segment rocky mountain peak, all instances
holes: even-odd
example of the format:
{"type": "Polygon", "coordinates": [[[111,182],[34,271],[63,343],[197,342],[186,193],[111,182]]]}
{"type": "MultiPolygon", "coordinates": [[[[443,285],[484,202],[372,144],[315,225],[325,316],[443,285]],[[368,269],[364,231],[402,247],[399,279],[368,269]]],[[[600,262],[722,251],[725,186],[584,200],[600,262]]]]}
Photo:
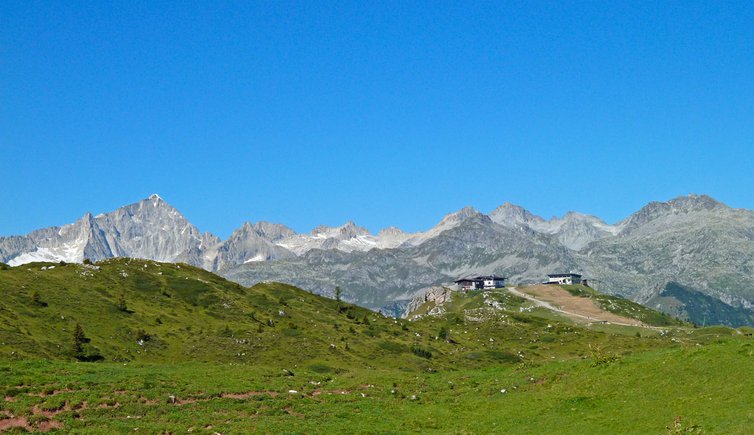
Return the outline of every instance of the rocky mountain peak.
{"type": "Polygon", "coordinates": [[[296,234],[293,230],[284,225],[262,221],[253,224],[254,231],[261,237],[273,242],[296,234]]]}
{"type": "Polygon", "coordinates": [[[330,227],[322,225],[315,228],[311,233],[312,236],[317,236],[345,240],[362,235],[369,235],[369,231],[362,227],[357,226],[353,221],[349,221],[338,227],[330,227]]]}
{"type": "Polygon", "coordinates": [[[398,228],[394,226],[393,226],[381,229],[377,235],[378,238],[389,236],[398,236],[406,234],[405,232],[398,228]]]}
{"type": "Polygon", "coordinates": [[[470,206],[467,206],[457,211],[452,213],[445,216],[441,221],[439,225],[447,224],[452,223],[459,223],[471,217],[476,216],[482,214],[474,208],[470,206]]]}
{"type": "Polygon", "coordinates": [[[509,202],[506,202],[494,210],[489,215],[493,222],[502,225],[507,226],[528,225],[533,222],[543,222],[543,219],[533,214],[521,206],[515,205],[509,202]]]}
{"type": "Polygon", "coordinates": [[[704,210],[711,210],[719,208],[727,208],[729,207],[707,195],[690,194],[687,196],[680,196],[667,202],[667,204],[675,210],[679,210],[684,212],[688,212],[704,210]]]}
{"type": "Polygon", "coordinates": [[[625,235],[651,222],[662,218],[666,219],[673,216],[717,210],[724,210],[729,209],[729,207],[707,195],[703,195],[689,194],[691,195],[678,197],[665,202],[651,202],[623,221],[618,225],[622,228],[621,234],[625,235]]]}

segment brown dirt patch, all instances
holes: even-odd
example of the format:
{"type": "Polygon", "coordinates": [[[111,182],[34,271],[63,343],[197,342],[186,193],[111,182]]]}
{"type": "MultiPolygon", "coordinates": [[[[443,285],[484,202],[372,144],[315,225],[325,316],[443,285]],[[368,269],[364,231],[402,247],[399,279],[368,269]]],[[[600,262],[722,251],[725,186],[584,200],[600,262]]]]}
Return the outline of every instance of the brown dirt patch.
{"type": "Polygon", "coordinates": [[[520,287],[519,290],[536,298],[552,305],[564,311],[566,315],[581,323],[585,323],[601,321],[619,324],[642,326],[643,324],[638,320],[617,315],[604,310],[595,304],[593,300],[584,297],[574,296],[567,291],[556,285],[534,285],[536,286],[520,287]]]}
{"type": "Polygon", "coordinates": [[[0,432],[14,428],[23,428],[28,431],[32,431],[33,429],[29,424],[27,419],[24,417],[11,417],[13,418],[8,418],[0,420],[0,432]]]}
{"type": "Polygon", "coordinates": [[[55,420],[50,420],[39,423],[38,428],[38,430],[43,432],[47,432],[54,429],[62,429],[64,425],[60,422],[55,420]]]}
{"type": "Polygon", "coordinates": [[[66,411],[71,409],[67,401],[58,408],[49,410],[42,409],[39,405],[33,405],[32,412],[37,415],[42,415],[48,419],[54,417],[62,412],[66,411]]]}
{"type": "Polygon", "coordinates": [[[140,396],[139,401],[144,404],[153,405],[154,405],[158,404],[158,400],[150,399],[149,399],[144,396],[140,396]]]}

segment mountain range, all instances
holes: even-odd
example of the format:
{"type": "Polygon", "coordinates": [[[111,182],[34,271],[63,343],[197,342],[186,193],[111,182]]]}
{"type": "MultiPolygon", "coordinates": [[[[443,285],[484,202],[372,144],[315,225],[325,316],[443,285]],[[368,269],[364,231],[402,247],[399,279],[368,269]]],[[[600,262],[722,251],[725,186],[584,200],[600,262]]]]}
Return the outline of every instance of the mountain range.
{"type": "Polygon", "coordinates": [[[408,233],[392,226],[374,234],[350,221],[339,227],[321,226],[304,235],[283,225],[269,222],[245,223],[226,240],[202,232],[158,195],[153,196],[109,213],[93,216],[89,212],[73,224],[41,229],[24,236],[0,237],[0,261],[15,266],[36,261],[77,262],[118,257],[135,257],[167,262],[183,262],[217,272],[244,285],[273,280],[290,283],[320,294],[332,295],[336,286],[343,288],[343,297],[373,310],[389,306],[388,311],[398,312],[406,302],[431,286],[447,284],[460,277],[492,273],[507,276],[511,283],[541,282],[549,272],[580,272],[601,291],[615,294],[699,323],[754,324],[754,211],[731,208],[705,195],[689,195],[662,202],[653,202],[613,226],[594,216],[574,212],[547,220],[508,202],[486,215],[468,206],[443,218],[437,225],[424,232],[408,233]]]}

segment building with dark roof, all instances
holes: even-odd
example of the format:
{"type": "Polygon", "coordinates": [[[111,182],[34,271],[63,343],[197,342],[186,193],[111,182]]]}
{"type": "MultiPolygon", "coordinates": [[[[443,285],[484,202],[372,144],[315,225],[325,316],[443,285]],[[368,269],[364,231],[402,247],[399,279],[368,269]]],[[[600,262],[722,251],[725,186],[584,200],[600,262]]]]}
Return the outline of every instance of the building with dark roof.
{"type": "Polygon", "coordinates": [[[490,289],[503,288],[505,284],[505,277],[503,277],[492,275],[480,276],[473,278],[465,278],[454,281],[456,284],[460,286],[462,290],[466,291],[480,289],[490,289]]]}

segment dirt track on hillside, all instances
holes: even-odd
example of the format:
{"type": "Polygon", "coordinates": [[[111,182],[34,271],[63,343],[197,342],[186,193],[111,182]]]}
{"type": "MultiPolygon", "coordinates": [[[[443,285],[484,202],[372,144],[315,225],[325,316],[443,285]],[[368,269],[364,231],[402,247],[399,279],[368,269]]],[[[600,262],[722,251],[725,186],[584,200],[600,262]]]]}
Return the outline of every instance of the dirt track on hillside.
{"type": "Polygon", "coordinates": [[[597,306],[593,300],[584,297],[574,296],[567,291],[556,285],[534,285],[536,286],[518,287],[516,290],[554,307],[560,312],[578,322],[582,323],[586,323],[603,321],[616,324],[639,326],[646,326],[638,320],[617,315],[604,310],[597,306]]]}

